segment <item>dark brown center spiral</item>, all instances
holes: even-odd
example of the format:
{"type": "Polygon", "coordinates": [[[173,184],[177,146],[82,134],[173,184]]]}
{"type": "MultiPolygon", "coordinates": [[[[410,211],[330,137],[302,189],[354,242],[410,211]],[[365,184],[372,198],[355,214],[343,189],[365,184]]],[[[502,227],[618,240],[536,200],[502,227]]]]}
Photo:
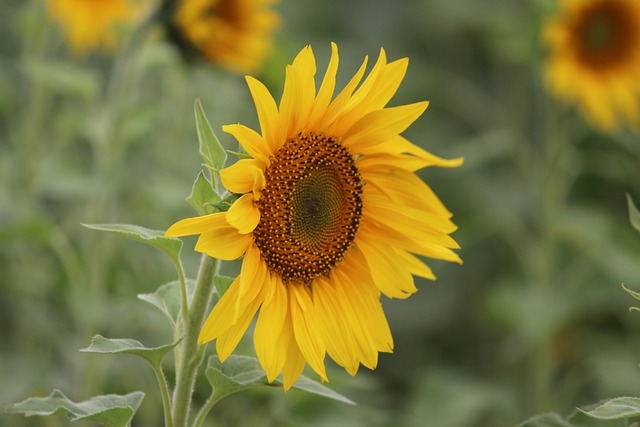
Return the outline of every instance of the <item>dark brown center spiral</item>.
{"type": "Polygon", "coordinates": [[[332,268],[342,260],[346,252],[351,246],[359,226],[362,210],[362,181],[353,157],[346,148],[339,143],[337,139],[313,134],[301,134],[296,137],[289,139],[275,155],[265,173],[266,184],[257,203],[261,215],[259,224],[253,232],[255,243],[260,250],[261,256],[271,271],[279,275],[284,283],[307,284],[321,275],[328,275],[332,268]]]}

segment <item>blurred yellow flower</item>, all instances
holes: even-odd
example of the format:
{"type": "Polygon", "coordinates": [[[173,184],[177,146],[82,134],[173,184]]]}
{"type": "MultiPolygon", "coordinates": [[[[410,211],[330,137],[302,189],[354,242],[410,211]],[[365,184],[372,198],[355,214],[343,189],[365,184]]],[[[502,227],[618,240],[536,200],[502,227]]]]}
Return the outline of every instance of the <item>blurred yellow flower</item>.
{"type": "Polygon", "coordinates": [[[272,33],[279,23],[279,16],[270,7],[277,0],[178,0],[173,21],[173,27],[181,41],[200,54],[203,58],[229,70],[245,73],[258,71],[272,46],[272,33]]]}
{"type": "Polygon", "coordinates": [[[640,105],[640,0],[561,0],[559,14],[548,21],[543,32],[543,37],[551,53],[545,68],[545,78],[555,96],[567,102],[577,104],[583,115],[597,127],[607,131],[614,129],[618,122],[625,120],[634,127],[640,123],[639,109],[640,105]]]}
{"type": "Polygon", "coordinates": [[[149,1],[123,0],[45,0],[52,18],[60,23],[63,28],[68,43],[72,51],[77,54],[82,54],[98,48],[113,49],[117,46],[118,36],[118,27],[128,25],[141,18],[149,1]]]}
{"type": "Polygon", "coordinates": [[[380,300],[381,293],[390,298],[406,298],[416,291],[413,275],[434,280],[433,272],[414,254],[461,263],[452,249],[460,246],[448,235],[456,229],[449,212],[433,192],[414,172],[426,166],[456,167],[463,159],[443,160],[401,138],[400,134],[426,110],[428,102],[385,108],[404,78],[408,63],[407,58],[388,63],[383,49],[368,77],[363,82],[367,60],[341,92],[333,98],[338,64],[337,46],[332,44],[332,56],[318,93],[315,84],[316,63],[311,47],[304,48],[286,70],[286,81],[279,108],[265,86],[254,78],[246,77],[256,107],[262,134],[237,123],[222,128],[236,138],[250,156],[221,171],[221,181],[229,191],[241,195],[226,212],[181,220],[167,229],[166,236],[200,235],[195,250],[226,261],[244,256],[241,272],[211,312],[200,333],[200,344],[216,339],[217,352],[223,362],[235,348],[259,309],[254,335],[255,350],[270,383],[282,372],[285,390],[291,387],[307,364],[326,381],[325,354],[354,376],[361,364],[374,370],[380,352],[392,352],[393,340],[380,300]]]}

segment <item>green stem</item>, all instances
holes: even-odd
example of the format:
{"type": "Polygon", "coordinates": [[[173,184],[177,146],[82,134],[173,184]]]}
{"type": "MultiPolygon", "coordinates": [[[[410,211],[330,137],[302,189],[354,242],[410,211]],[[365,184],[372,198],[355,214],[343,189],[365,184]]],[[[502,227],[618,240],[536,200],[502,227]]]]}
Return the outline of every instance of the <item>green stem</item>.
{"type": "Polygon", "coordinates": [[[204,421],[211,410],[224,396],[216,396],[215,390],[209,398],[205,404],[201,409],[195,419],[193,427],[201,427],[204,421]]]}
{"type": "Polygon", "coordinates": [[[189,316],[184,325],[185,333],[181,348],[181,357],[176,360],[176,386],[173,398],[173,422],[175,427],[187,427],[193,389],[198,368],[204,357],[204,351],[199,351],[197,340],[212,294],[214,283],[213,279],[219,266],[219,261],[204,254],[202,257],[195,290],[189,312],[189,316]]]}
{"type": "Polygon", "coordinates": [[[171,416],[171,404],[170,400],[168,387],[167,383],[166,378],[162,370],[160,365],[155,365],[154,363],[153,368],[154,372],[159,385],[162,400],[164,416],[165,420],[165,427],[173,427],[173,420],[171,416]]]}

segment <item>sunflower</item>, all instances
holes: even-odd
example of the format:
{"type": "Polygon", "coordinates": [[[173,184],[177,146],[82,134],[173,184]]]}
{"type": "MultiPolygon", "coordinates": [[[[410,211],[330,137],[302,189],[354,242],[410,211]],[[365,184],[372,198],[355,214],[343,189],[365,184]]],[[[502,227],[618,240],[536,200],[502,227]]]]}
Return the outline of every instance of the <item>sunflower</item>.
{"type": "Polygon", "coordinates": [[[205,59],[233,71],[247,73],[257,71],[272,47],[271,36],[279,21],[279,16],[269,7],[277,0],[178,0],[171,24],[173,34],[178,39],[180,44],[185,45],[194,50],[205,59]]]}
{"type": "Polygon", "coordinates": [[[100,47],[113,50],[117,44],[118,27],[128,25],[140,19],[146,8],[147,1],[123,0],[45,0],[52,18],[62,25],[68,43],[72,51],[77,54],[83,54],[89,51],[100,47]]]}
{"type": "Polygon", "coordinates": [[[578,105],[583,115],[597,127],[606,131],[612,130],[621,119],[636,127],[639,122],[640,80],[640,2],[636,0],[562,0],[560,13],[549,21],[543,31],[543,37],[551,52],[545,68],[545,77],[552,91],[558,98],[578,105]]]}
{"type": "Polygon", "coordinates": [[[223,361],[231,354],[259,309],[254,335],[254,348],[270,383],[282,372],[285,390],[293,385],[307,362],[323,381],[327,379],[324,361],[326,353],[353,376],[361,364],[374,370],[380,352],[393,352],[393,339],[380,301],[381,293],[390,298],[405,298],[416,292],[413,275],[435,280],[432,271],[416,255],[457,262],[462,260],[451,250],[459,245],[448,235],[456,229],[450,214],[431,189],[413,173],[426,166],[460,166],[462,159],[443,160],[401,138],[400,134],[426,110],[428,102],[385,108],[404,77],[408,63],[407,58],[388,63],[383,49],[367,78],[360,84],[365,72],[367,59],[343,90],[333,99],[338,63],[337,45],[332,44],[332,56],[317,95],[314,77],[317,68],[311,47],[305,47],[286,70],[285,88],[278,108],[264,85],[252,77],[246,79],[257,110],[262,134],[237,123],[222,128],[235,137],[250,156],[219,172],[223,186],[240,196],[227,211],[181,220],[167,229],[166,236],[200,235],[195,250],[226,261],[243,257],[240,273],[206,319],[198,339],[201,344],[215,339],[218,355],[223,361]]]}

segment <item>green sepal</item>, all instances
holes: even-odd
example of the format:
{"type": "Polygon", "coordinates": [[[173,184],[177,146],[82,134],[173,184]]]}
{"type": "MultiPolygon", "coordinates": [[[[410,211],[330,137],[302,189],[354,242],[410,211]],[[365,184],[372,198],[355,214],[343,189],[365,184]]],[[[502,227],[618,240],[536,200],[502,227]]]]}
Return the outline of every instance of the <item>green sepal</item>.
{"type": "Polygon", "coordinates": [[[240,159],[252,159],[252,157],[247,153],[240,152],[229,150],[227,150],[227,152],[234,155],[240,159]]]}
{"type": "MultiPolygon", "coordinates": [[[[180,316],[181,308],[181,299],[180,282],[177,280],[161,285],[154,293],[138,294],[138,298],[153,305],[162,311],[170,320],[175,327],[176,324],[180,316]]],[[[193,279],[185,279],[187,298],[187,303],[190,304],[196,283],[193,279]]]]}
{"type": "Polygon", "coordinates": [[[203,111],[200,100],[196,98],[195,105],[195,117],[197,132],[199,143],[199,151],[205,166],[207,166],[216,176],[223,167],[227,157],[226,152],[220,143],[203,111]]]}
{"type": "Polygon", "coordinates": [[[180,260],[179,258],[181,249],[183,244],[181,240],[176,238],[169,238],[164,236],[164,231],[148,229],[140,226],[128,224],[81,224],[84,226],[91,229],[108,232],[135,240],[147,244],[160,250],[169,256],[175,264],[179,264],[180,260]]]}
{"type": "Polygon", "coordinates": [[[154,367],[159,367],[166,355],[180,342],[182,337],[173,343],[158,347],[152,348],[145,347],[138,341],[131,339],[112,339],[106,338],[100,335],[95,335],[92,339],[89,347],[80,350],[81,352],[105,354],[129,354],[137,356],[143,359],[154,367]]]}
{"type": "Polygon", "coordinates": [[[217,211],[214,205],[220,202],[221,198],[215,190],[213,185],[206,177],[203,171],[200,171],[193,185],[191,194],[187,197],[186,201],[201,215],[205,215],[213,213],[217,211]]]}
{"type": "MultiPolygon", "coordinates": [[[[217,355],[214,355],[209,358],[205,374],[206,377],[213,389],[214,396],[218,400],[231,394],[247,389],[259,387],[271,387],[282,384],[281,380],[277,379],[271,384],[267,381],[265,372],[261,368],[257,359],[250,356],[232,355],[222,363],[217,355]]],[[[353,401],[326,387],[304,376],[300,376],[299,380],[292,386],[294,388],[349,404],[355,404],[353,401]]]]}
{"type": "Polygon", "coordinates": [[[628,194],[626,195],[628,203],[629,217],[631,225],[638,231],[640,231],[640,212],[636,206],[635,205],[630,195],[628,194]]]}
{"type": "Polygon", "coordinates": [[[128,427],[133,417],[144,397],[144,393],[139,391],[133,392],[126,395],[117,395],[113,394],[96,396],[82,402],[77,403],[70,401],[60,390],[54,390],[48,397],[40,398],[29,398],[21,402],[7,406],[5,409],[7,413],[22,414],[28,417],[35,416],[67,415],[71,421],[85,420],[94,422],[107,427],[128,427]]]}
{"type": "Polygon", "coordinates": [[[228,193],[222,200],[212,204],[212,207],[218,211],[223,212],[224,212],[228,211],[231,206],[234,202],[240,198],[239,194],[232,193],[228,193]]]}

